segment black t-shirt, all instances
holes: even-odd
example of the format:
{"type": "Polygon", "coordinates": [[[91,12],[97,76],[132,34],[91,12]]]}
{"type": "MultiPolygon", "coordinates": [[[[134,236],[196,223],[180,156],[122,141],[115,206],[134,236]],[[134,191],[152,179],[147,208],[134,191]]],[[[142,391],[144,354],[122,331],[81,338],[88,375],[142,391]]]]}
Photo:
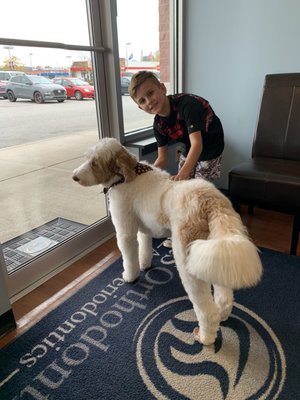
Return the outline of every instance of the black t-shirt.
{"type": "Polygon", "coordinates": [[[162,117],[156,114],[153,125],[154,133],[159,147],[167,145],[171,142],[178,141],[184,143],[185,147],[185,157],[191,147],[189,135],[194,132],[201,131],[203,145],[203,149],[198,161],[203,161],[216,158],[222,154],[224,147],[224,135],[222,125],[219,119],[214,112],[208,101],[201,97],[190,94],[178,94],[169,96],[171,111],[169,117],[162,117]]]}

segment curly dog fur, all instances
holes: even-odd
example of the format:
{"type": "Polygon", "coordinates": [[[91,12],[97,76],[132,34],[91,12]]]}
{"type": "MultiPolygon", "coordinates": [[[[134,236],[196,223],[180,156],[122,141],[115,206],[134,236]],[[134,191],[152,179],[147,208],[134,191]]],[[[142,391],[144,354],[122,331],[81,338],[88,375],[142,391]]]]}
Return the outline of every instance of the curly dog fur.
{"type": "Polygon", "coordinates": [[[231,312],[233,301],[233,289],[251,287],[259,281],[262,273],[262,266],[257,249],[250,240],[239,216],[234,210],[229,200],[212,184],[204,180],[196,179],[176,182],[171,180],[168,173],[146,163],[139,164],[136,158],[115,139],[105,138],[89,151],[87,161],[73,171],[73,179],[83,186],[88,186],[101,184],[109,193],[110,212],[116,232],[118,246],[122,254],[124,271],[123,278],[126,282],[134,282],[138,277],[140,271],[151,267],[152,255],[152,237],[161,238],[172,236],[174,258],[183,284],[195,311],[199,325],[195,332],[196,338],[205,345],[214,343],[220,322],[228,318],[231,312]],[[136,169],[137,164],[150,167],[148,172],[137,174],[136,169]],[[213,284],[213,295],[211,288],[213,284]]]}

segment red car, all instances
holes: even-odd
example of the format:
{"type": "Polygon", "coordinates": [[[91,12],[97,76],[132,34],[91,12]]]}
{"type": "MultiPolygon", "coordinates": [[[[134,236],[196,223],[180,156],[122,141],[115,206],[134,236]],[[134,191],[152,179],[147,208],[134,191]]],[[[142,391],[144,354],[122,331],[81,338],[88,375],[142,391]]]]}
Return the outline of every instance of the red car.
{"type": "Polygon", "coordinates": [[[53,81],[55,83],[64,86],[67,92],[67,98],[75,97],[77,101],[78,100],[82,100],[84,98],[93,98],[94,100],[94,87],[92,86],[87,82],[82,79],[78,78],[74,78],[70,77],[71,78],[54,78],[53,81]]]}

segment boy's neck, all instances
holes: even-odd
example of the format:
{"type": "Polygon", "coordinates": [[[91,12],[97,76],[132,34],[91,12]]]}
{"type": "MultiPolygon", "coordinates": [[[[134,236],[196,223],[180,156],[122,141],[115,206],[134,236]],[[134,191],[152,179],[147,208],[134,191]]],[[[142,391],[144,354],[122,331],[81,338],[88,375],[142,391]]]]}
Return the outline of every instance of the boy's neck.
{"type": "Polygon", "coordinates": [[[165,99],[163,109],[161,113],[159,113],[159,116],[167,118],[170,116],[171,110],[170,100],[168,96],[166,96],[165,99]]]}

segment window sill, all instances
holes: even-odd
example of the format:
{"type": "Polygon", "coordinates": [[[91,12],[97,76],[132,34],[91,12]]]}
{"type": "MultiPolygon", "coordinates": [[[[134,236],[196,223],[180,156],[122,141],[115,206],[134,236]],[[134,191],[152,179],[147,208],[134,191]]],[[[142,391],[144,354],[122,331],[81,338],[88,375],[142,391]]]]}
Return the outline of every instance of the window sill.
{"type": "Polygon", "coordinates": [[[157,143],[154,137],[150,137],[150,138],[139,139],[135,140],[127,140],[124,144],[125,147],[132,148],[136,148],[141,156],[152,153],[157,151],[157,143]]]}

